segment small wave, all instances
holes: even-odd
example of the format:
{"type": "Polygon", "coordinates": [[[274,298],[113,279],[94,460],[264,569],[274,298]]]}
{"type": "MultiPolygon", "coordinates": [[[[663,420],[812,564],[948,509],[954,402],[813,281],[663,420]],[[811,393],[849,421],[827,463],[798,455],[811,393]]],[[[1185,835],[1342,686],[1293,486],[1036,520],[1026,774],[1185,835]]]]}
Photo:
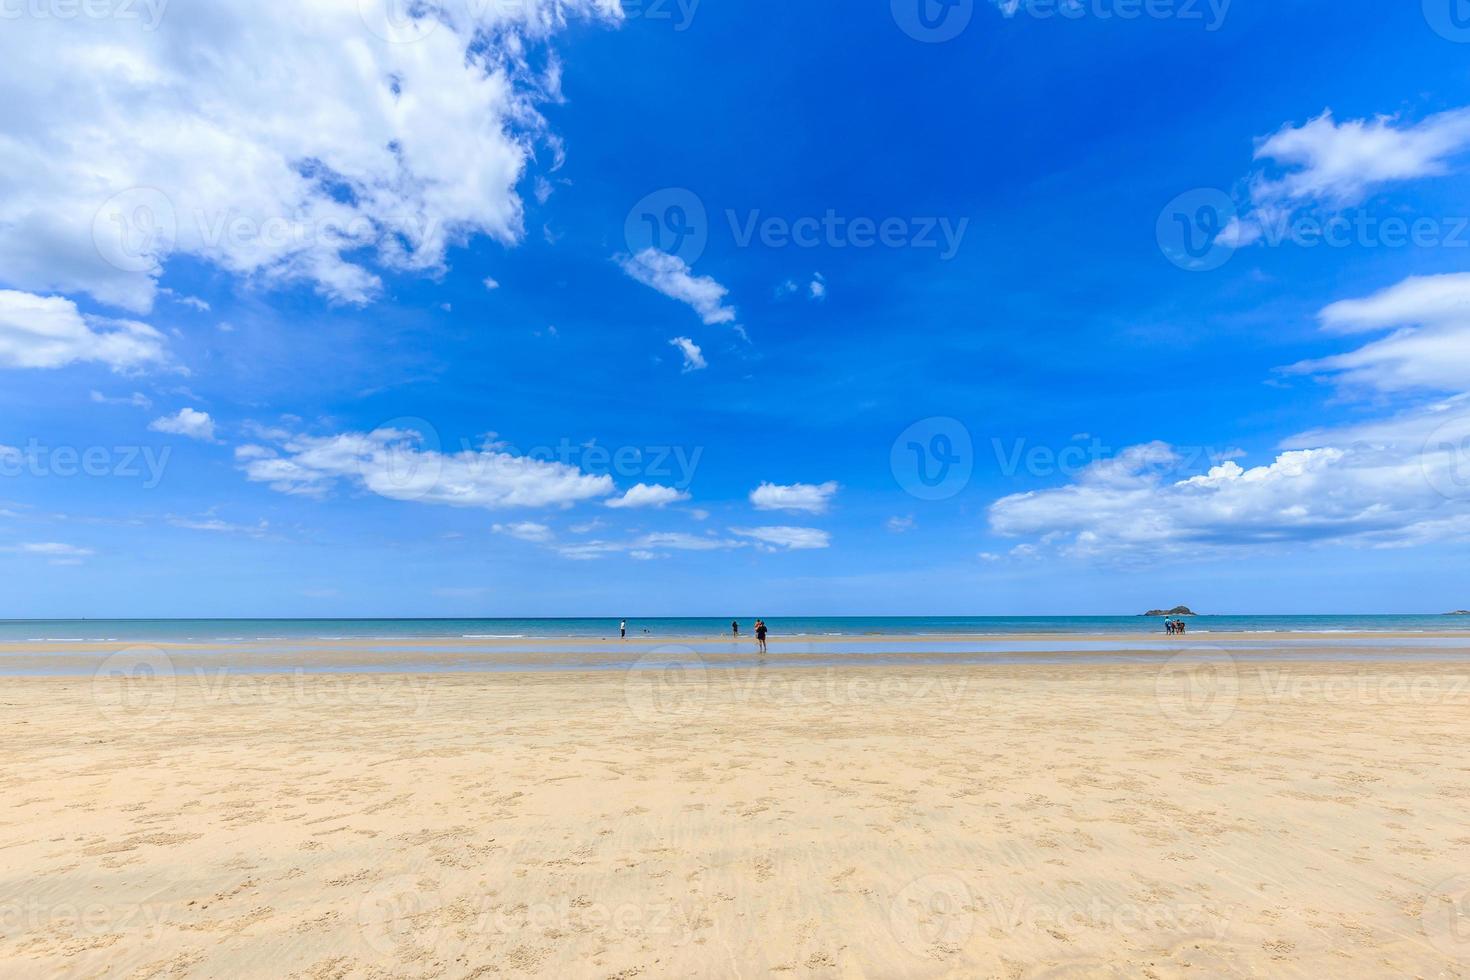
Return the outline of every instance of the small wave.
{"type": "Polygon", "coordinates": [[[460,638],[475,639],[508,638],[525,638],[527,634],[462,634],[460,638]]]}

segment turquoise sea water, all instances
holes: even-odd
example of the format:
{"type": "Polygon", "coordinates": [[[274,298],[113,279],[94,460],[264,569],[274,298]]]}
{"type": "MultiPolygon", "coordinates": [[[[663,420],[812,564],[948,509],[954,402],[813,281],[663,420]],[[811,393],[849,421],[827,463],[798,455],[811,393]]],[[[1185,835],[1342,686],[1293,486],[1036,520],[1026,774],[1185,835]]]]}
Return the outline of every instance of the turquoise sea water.
{"type": "MultiPolygon", "coordinates": [[[[603,638],[617,636],[617,618],[491,618],[483,619],[168,619],[0,620],[0,642],[72,641],[177,642],[348,639],[407,640],[429,638],[603,638]]],[[[1161,619],[1138,616],[967,617],[765,617],[773,636],[852,637],[877,634],[915,637],[938,634],[1001,636],[1020,634],[1163,633],[1161,619]]],[[[1423,632],[1452,630],[1470,632],[1470,616],[1426,615],[1270,615],[1262,616],[1199,616],[1188,619],[1190,635],[1218,632],[1298,633],[1303,632],[1423,632]]],[[[728,637],[731,618],[628,618],[629,636],[728,637]]],[[[737,616],[745,635],[752,630],[753,617],[737,616]]]]}

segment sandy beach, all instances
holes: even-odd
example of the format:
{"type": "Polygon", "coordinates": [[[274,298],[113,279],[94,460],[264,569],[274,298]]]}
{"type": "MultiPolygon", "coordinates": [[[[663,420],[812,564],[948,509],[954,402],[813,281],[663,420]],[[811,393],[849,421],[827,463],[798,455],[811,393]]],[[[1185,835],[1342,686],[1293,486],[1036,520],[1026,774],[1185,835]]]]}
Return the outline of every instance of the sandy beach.
{"type": "Polygon", "coordinates": [[[631,670],[247,673],[201,670],[176,650],[171,674],[6,678],[0,698],[0,975],[36,977],[605,977],[1470,976],[1470,828],[1469,661],[1248,662],[1207,652],[1180,659],[1163,650],[1151,664],[732,667],[664,653],[631,670]]]}

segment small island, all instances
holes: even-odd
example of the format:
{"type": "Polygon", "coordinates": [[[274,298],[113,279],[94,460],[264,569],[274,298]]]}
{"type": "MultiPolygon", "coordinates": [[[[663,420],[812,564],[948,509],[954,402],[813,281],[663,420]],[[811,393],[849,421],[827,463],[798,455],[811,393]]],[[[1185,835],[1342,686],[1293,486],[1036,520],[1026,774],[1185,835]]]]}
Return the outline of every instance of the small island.
{"type": "Polygon", "coordinates": [[[1193,616],[1198,615],[1184,605],[1180,605],[1168,610],[1154,609],[1142,614],[1147,617],[1155,617],[1176,615],[1181,616],[1193,616]]]}
{"type": "Polygon", "coordinates": [[[1442,615],[1455,616],[1470,616],[1470,610],[1461,609],[1445,613],[1442,615]]]}

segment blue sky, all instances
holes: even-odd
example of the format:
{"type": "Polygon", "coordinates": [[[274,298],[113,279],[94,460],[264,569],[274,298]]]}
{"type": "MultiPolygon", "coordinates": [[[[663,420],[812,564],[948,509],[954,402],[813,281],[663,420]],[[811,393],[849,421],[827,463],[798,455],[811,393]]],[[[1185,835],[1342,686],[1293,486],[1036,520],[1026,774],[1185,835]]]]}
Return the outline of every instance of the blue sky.
{"type": "Polygon", "coordinates": [[[1216,612],[1441,611],[1465,606],[1470,489],[1470,23],[1445,4],[1078,3],[893,3],[775,5],[462,0],[390,21],[372,0],[203,7],[180,0],[104,5],[85,18],[37,0],[0,34],[0,93],[10,107],[0,150],[0,616],[1123,613],[1179,602],[1216,612]]]}

